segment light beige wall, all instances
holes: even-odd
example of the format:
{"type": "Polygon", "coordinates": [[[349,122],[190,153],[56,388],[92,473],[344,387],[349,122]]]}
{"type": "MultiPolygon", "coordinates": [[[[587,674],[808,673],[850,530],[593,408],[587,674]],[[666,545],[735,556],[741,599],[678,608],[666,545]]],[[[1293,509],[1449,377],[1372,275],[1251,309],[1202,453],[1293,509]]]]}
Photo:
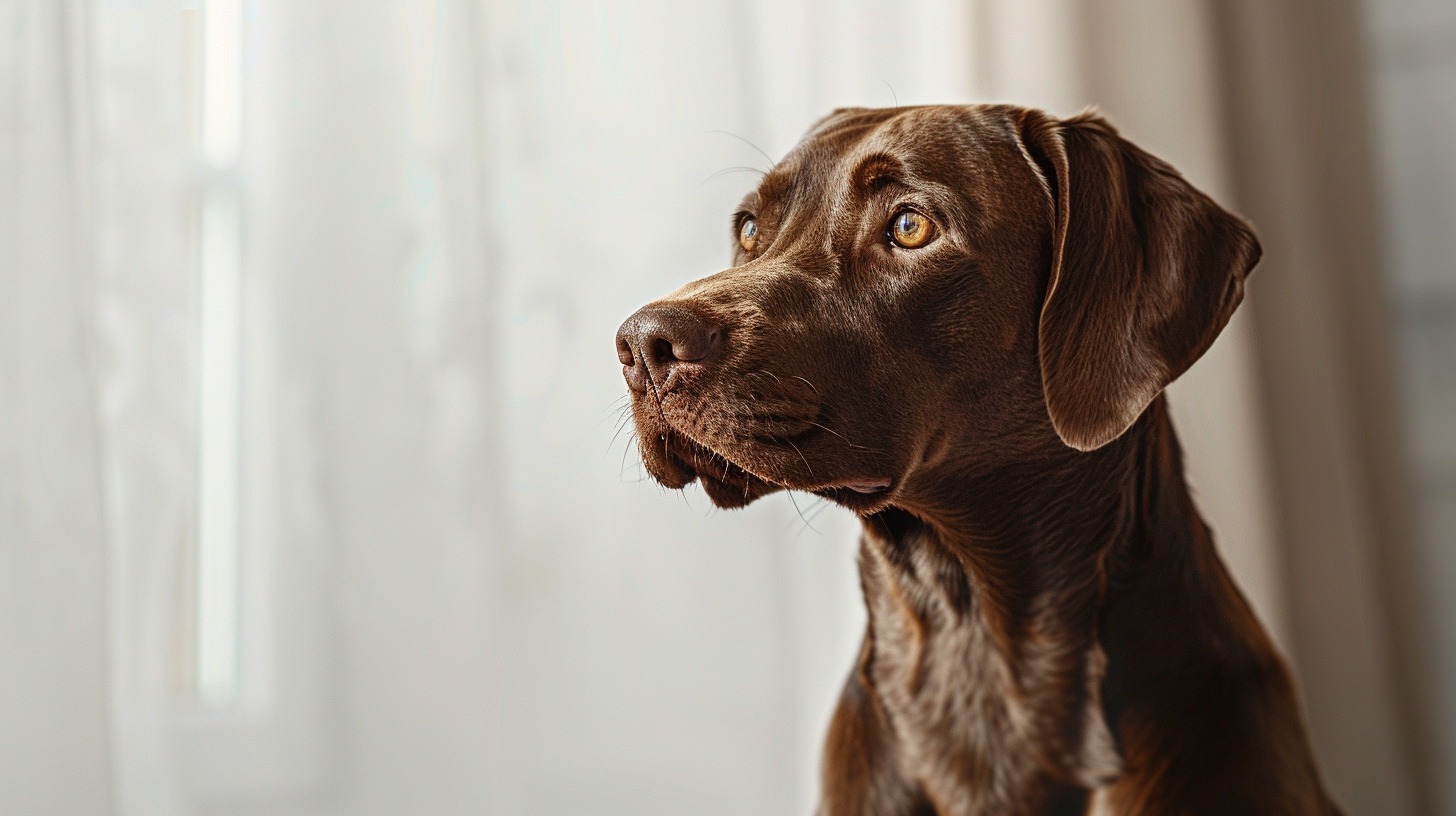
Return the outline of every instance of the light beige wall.
{"type": "Polygon", "coordinates": [[[1408,542],[1397,429],[1383,301],[1358,6],[1355,0],[1294,0],[1282,3],[1240,0],[1216,5],[1225,76],[1227,122],[1236,192],[1245,211],[1261,228],[1267,251],[1250,303],[1258,341],[1259,371],[1275,479],[1293,654],[1303,685],[1310,729],[1330,788],[1350,813],[1432,813],[1427,726],[1418,680],[1425,674],[1400,619],[1420,619],[1402,555],[1408,542]]]}

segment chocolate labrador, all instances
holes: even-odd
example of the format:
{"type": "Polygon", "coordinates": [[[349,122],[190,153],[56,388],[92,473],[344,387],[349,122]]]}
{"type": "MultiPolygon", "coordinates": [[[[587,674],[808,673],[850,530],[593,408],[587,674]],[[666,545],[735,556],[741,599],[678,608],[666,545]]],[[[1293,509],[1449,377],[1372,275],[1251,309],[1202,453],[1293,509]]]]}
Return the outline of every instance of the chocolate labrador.
{"type": "Polygon", "coordinates": [[[734,219],[734,264],[637,311],[616,335],[644,463],[654,479],[675,489],[697,480],[716,505],[736,508],[779,489],[806,491],[848,507],[864,520],[859,566],[869,624],[826,739],[821,814],[1335,814],[1312,760],[1291,675],[1221,562],[1190,496],[1162,390],[1209,348],[1242,298],[1243,282],[1262,251],[1252,229],[1094,114],[1058,119],[1038,110],[993,106],[839,110],[818,123],[743,201],[734,219]]]}

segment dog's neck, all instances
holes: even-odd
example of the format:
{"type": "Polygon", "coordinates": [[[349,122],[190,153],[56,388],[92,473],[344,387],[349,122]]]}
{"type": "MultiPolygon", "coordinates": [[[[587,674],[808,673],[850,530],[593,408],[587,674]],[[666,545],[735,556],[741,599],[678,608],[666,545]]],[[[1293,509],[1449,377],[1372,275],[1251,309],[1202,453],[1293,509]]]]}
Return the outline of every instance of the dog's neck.
{"type": "Polygon", "coordinates": [[[1022,633],[1032,617],[1051,617],[1073,630],[1097,625],[1097,613],[1109,595],[1142,575],[1149,566],[1165,566],[1170,557],[1180,561],[1201,544],[1211,544],[1186,487],[1180,450],[1163,398],[1159,397],[1121,438],[1097,451],[1083,453],[1064,447],[993,468],[958,463],[953,456],[927,480],[938,492],[914,497],[902,506],[865,519],[868,530],[887,540],[940,548],[957,560],[986,620],[1001,640],[1022,633]]]}
{"type": "Polygon", "coordinates": [[[861,568],[872,625],[867,670],[878,685],[904,685],[898,696],[912,712],[917,700],[942,695],[941,706],[966,683],[935,684],[940,661],[962,662],[948,670],[978,681],[969,692],[976,722],[959,726],[999,732],[981,735],[987,761],[1011,777],[1027,775],[1025,789],[1050,797],[1057,783],[1096,789],[1120,775],[1122,763],[1107,724],[1115,706],[1148,678],[1116,677],[1120,651],[1142,648],[1136,617],[1186,615],[1207,591],[1198,581],[1226,579],[1187,492],[1179,449],[1161,397],[1123,437],[1098,451],[1052,453],[1035,463],[932,480],[953,487],[865,519],[867,537],[861,568]],[[1017,752],[1031,753],[1015,768],[1017,752]]]}

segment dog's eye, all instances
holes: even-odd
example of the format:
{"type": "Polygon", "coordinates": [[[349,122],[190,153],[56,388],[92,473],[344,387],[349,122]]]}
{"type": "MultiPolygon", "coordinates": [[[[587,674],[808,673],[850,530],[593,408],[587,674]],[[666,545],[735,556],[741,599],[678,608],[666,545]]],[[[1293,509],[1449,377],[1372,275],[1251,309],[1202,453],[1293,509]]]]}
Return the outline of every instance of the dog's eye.
{"type": "Polygon", "coordinates": [[[913,210],[903,209],[895,214],[887,231],[891,241],[899,247],[910,249],[923,247],[933,239],[936,233],[934,225],[929,218],[913,210]]]}
{"type": "Polygon", "coordinates": [[[741,246],[745,252],[752,252],[756,244],[758,233],[757,225],[755,219],[751,217],[745,217],[740,224],[739,229],[739,241],[741,246]]]}

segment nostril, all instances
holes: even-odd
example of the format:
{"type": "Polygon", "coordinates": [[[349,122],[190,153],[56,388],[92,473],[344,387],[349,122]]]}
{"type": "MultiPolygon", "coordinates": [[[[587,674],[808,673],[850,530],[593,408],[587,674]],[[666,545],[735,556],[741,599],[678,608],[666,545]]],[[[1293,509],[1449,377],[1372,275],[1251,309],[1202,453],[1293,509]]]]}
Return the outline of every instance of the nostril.
{"type": "Polygon", "coordinates": [[[644,307],[626,321],[618,331],[618,356],[625,368],[629,384],[639,391],[646,388],[650,380],[665,390],[670,388],[680,379],[673,376],[680,364],[691,363],[701,366],[708,365],[724,344],[723,330],[694,311],[676,304],[660,303],[644,307]]]}
{"type": "MultiPolygon", "coordinates": [[[[655,339],[652,346],[652,353],[655,362],[670,364],[676,362],[700,362],[710,357],[719,344],[720,334],[717,329],[692,331],[679,326],[673,334],[655,339]]],[[[690,327],[695,330],[700,327],[690,327]]]]}
{"type": "Polygon", "coordinates": [[[720,331],[715,327],[705,332],[693,336],[680,347],[675,345],[674,350],[678,359],[687,362],[700,361],[710,356],[719,345],[720,337],[720,331]]]}

